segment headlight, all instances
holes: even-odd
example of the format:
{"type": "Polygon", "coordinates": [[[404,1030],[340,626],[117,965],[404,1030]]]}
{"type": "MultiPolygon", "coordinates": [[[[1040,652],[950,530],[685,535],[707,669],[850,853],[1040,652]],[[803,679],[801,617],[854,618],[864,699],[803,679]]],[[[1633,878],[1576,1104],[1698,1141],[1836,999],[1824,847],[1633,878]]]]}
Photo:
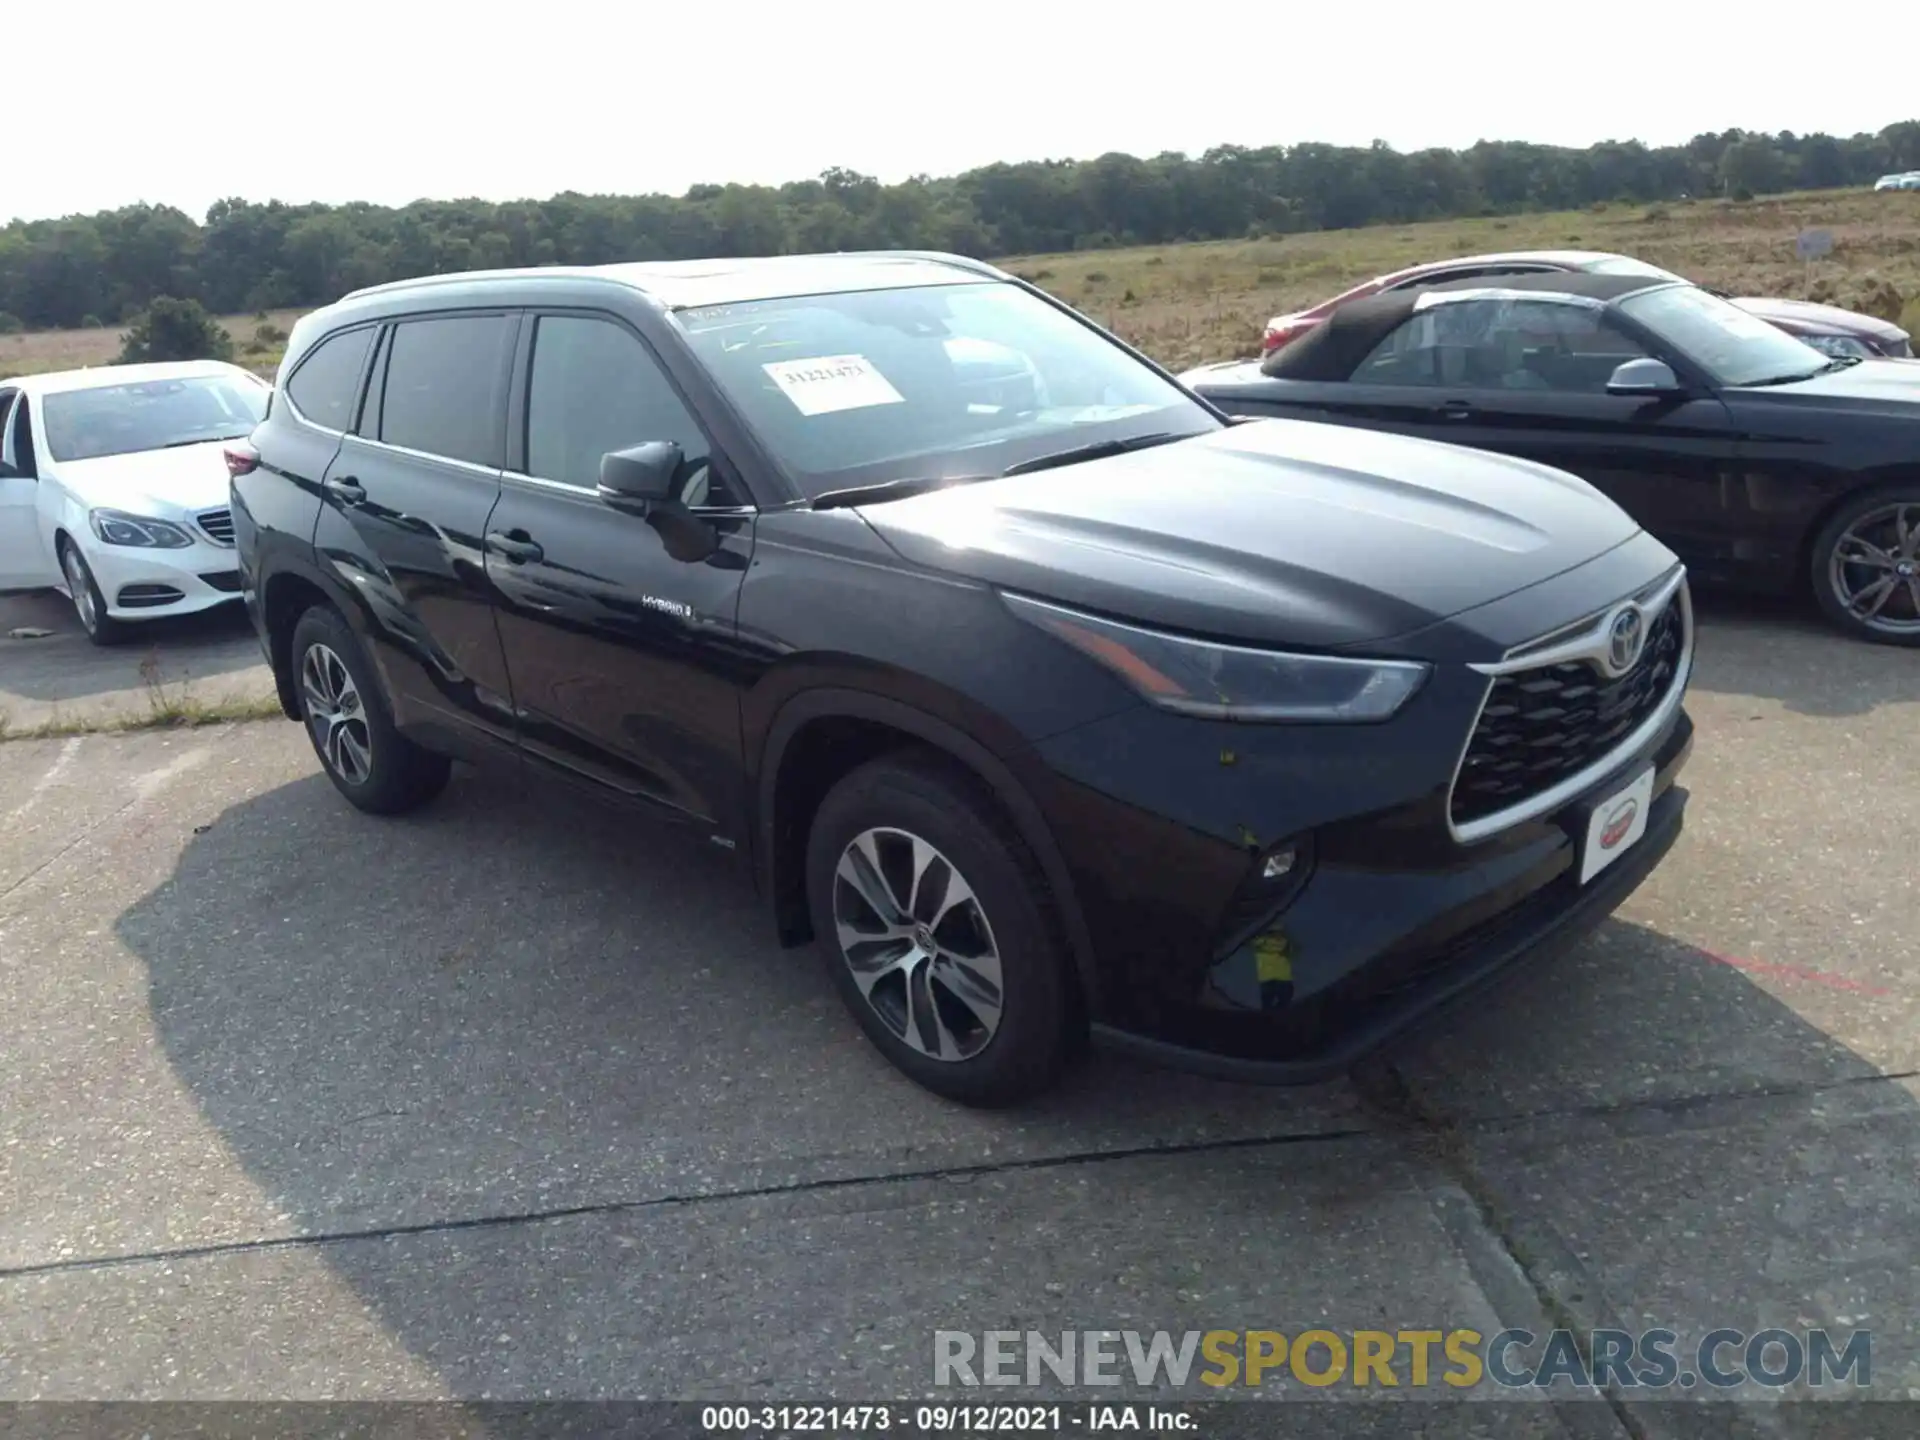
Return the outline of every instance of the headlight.
{"type": "Polygon", "coordinates": [[[89,523],[96,536],[106,544],[147,548],[175,549],[188,547],[194,543],[192,537],[181,527],[165,521],[130,514],[110,509],[94,509],[89,512],[89,523]]]}
{"type": "Polygon", "coordinates": [[[1837,334],[1806,334],[1798,337],[1803,343],[1831,357],[1837,358],[1852,357],[1871,358],[1875,352],[1854,337],[1837,334]]]}
{"type": "Polygon", "coordinates": [[[1010,594],[1004,598],[1014,613],[1046,630],[1112,670],[1152,703],[1184,714],[1234,721],[1365,722],[1385,720],[1397,712],[1424,682],[1430,667],[1414,662],[1306,655],[1218,644],[1136,628],[1010,594]]]}

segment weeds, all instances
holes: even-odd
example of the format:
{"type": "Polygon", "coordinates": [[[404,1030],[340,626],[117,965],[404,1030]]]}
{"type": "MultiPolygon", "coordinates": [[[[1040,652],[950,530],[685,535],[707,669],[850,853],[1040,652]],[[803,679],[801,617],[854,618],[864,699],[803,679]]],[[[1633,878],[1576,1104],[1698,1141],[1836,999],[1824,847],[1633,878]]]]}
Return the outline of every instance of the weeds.
{"type": "Polygon", "coordinates": [[[210,700],[194,694],[190,676],[168,682],[161,672],[158,654],[151,652],[139,663],[143,702],[115,711],[65,712],[56,705],[50,717],[16,727],[8,713],[0,710],[0,742],[61,737],[83,734],[174,728],[188,728],[282,717],[282,711],[276,694],[230,695],[210,700]]]}

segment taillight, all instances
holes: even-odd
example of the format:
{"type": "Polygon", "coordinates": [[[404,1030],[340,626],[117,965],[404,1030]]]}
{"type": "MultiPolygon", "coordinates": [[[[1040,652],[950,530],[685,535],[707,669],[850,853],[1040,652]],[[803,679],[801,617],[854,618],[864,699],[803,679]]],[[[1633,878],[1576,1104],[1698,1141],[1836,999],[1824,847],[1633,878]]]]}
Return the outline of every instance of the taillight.
{"type": "Polygon", "coordinates": [[[230,478],[236,478],[251,473],[259,467],[259,454],[250,442],[240,441],[225,447],[224,456],[230,478]]]}
{"type": "Polygon", "coordinates": [[[1263,335],[1262,346],[1262,354],[1269,354],[1281,348],[1312,328],[1312,322],[1294,322],[1274,321],[1267,326],[1263,335]]]}

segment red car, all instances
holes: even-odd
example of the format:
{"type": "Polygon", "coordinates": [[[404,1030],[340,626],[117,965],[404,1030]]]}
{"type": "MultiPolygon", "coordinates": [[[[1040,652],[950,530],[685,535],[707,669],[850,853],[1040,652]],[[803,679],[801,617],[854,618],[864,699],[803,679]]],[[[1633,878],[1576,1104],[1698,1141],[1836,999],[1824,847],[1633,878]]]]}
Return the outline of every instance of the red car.
{"type": "MultiPolygon", "coordinates": [[[[1460,280],[1560,271],[1647,276],[1654,279],[1680,280],[1684,277],[1632,257],[1610,253],[1567,250],[1514,252],[1454,258],[1413,267],[1375,278],[1305,310],[1270,319],[1261,342],[1263,355],[1277,349],[1313,329],[1342,304],[1374,294],[1460,280]]],[[[1722,297],[1828,354],[1912,358],[1911,337],[1899,326],[1862,314],[1808,302],[1767,298],[1722,297]]]]}

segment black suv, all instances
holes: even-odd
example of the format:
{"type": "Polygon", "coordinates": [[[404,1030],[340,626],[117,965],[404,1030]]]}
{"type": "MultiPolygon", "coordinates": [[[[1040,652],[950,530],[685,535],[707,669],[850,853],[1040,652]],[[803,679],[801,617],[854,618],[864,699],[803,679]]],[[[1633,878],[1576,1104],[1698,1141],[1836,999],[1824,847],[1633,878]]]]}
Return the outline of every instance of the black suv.
{"type": "Polygon", "coordinates": [[[894,253],[462,274],[364,289],[298,322],[264,423],[228,456],[244,592],[290,717],[303,720],[331,780],[360,809],[388,814],[427,802],[447,781],[450,757],[502,754],[693,827],[748,862],[786,943],[818,938],[845,999],[874,1043],[923,1086],[968,1103],[1003,1103],[1045,1087],[1086,1034],[1207,1073],[1278,1082],[1322,1077],[1515,960],[1584,934],[1640,883],[1681,830],[1694,622],[1677,559],[1589,486],[1551,468],[1446,445],[1295,421],[1232,424],[1163,371],[1050,298],[992,267],[951,256],[894,253]]]}

